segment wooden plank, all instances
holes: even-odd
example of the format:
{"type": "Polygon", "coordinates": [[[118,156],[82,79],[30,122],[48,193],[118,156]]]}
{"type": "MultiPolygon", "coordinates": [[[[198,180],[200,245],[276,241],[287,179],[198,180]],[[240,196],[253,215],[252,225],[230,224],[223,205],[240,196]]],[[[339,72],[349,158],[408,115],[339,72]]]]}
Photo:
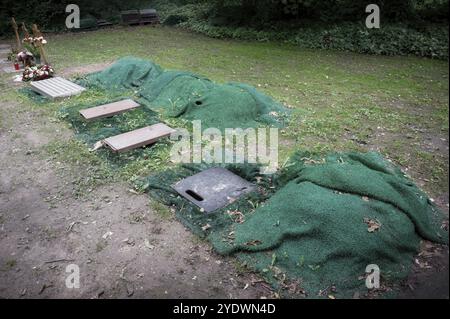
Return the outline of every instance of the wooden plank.
{"type": "Polygon", "coordinates": [[[130,99],[125,99],[127,100],[123,100],[99,106],[81,110],[79,111],[82,116],[88,121],[105,117],[110,117],[117,114],[139,107],[141,105],[134,101],[130,99]]]}
{"type": "Polygon", "coordinates": [[[157,16],[157,10],[155,9],[143,9],[139,10],[139,12],[141,15],[150,15],[157,16]]]}
{"type": "Polygon", "coordinates": [[[86,89],[74,83],[60,77],[50,78],[45,80],[37,81],[32,81],[30,84],[31,88],[38,93],[53,99],[55,98],[72,96],[80,93],[86,89]]]}
{"type": "Polygon", "coordinates": [[[118,152],[122,152],[140,147],[151,144],[164,137],[165,137],[176,131],[163,123],[159,123],[154,125],[135,130],[108,138],[104,140],[104,143],[110,147],[113,151],[118,152]]]}

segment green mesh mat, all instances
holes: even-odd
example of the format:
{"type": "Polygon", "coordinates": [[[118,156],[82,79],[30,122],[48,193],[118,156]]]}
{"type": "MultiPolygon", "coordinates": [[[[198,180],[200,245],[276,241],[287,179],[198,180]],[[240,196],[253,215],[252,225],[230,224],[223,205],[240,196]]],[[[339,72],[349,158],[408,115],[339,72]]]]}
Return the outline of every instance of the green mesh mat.
{"type": "MultiPolygon", "coordinates": [[[[138,186],[168,205],[173,206],[179,220],[197,234],[207,238],[220,254],[235,256],[252,269],[261,272],[273,286],[289,293],[293,291],[317,298],[320,291],[335,286],[332,294],[338,297],[351,297],[354,291],[364,291],[364,280],[360,280],[368,264],[376,264],[380,267],[383,281],[397,282],[406,276],[421,238],[443,243],[448,242],[448,235],[440,230],[441,214],[418,188],[397,169],[376,153],[360,154],[331,154],[325,158],[313,158],[307,154],[297,154],[280,173],[273,176],[260,176],[257,165],[223,165],[243,178],[258,184],[258,190],[214,214],[206,215],[174,192],[170,186],[177,181],[209,167],[205,165],[186,165],[140,180],[138,186]],[[368,232],[367,221],[375,221],[381,226],[375,232],[368,232]]],[[[79,137],[90,144],[107,137],[170,119],[202,120],[202,128],[253,127],[264,125],[283,126],[288,113],[282,106],[250,86],[235,83],[217,84],[205,78],[186,72],[166,71],[149,61],[129,57],[121,59],[104,71],[88,75],[78,82],[87,87],[100,89],[112,96],[89,104],[67,105],[60,112],[70,122],[79,137]],[[77,114],[80,109],[115,101],[131,95],[140,100],[144,107],[109,118],[87,123],[77,114]]],[[[155,158],[167,159],[170,148],[170,141],[161,141],[150,147],[115,155],[107,149],[96,151],[114,164],[131,163],[136,159],[155,158]]]]}
{"type": "Polygon", "coordinates": [[[281,127],[285,125],[288,113],[287,109],[269,97],[248,85],[236,83],[221,84],[215,83],[205,78],[188,72],[174,71],[164,71],[158,66],[152,62],[132,57],[126,57],[119,60],[107,69],[89,75],[79,81],[83,86],[101,88],[109,91],[133,89],[140,98],[139,102],[152,110],[156,111],[166,117],[179,118],[186,120],[201,120],[203,128],[214,127],[219,129],[230,128],[243,128],[265,126],[281,127]]]}
{"type": "Polygon", "coordinates": [[[205,165],[187,166],[148,177],[140,182],[140,187],[168,205],[174,206],[178,219],[196,233],[207,238],[219,254],[234,255],[252,269],[261,272],[271,284],[289,294],[293,291],[315,298],[321,291],[336,297],[352,297],[355,292],[366,292],[364,276],[367,264],[377,264],[381,269],[382,282],[394,284],[407,276],[421,238],[440,243],[448,243],[448,234],[441,229],[442,215],[430,201],[427,196],[396,168],[377,153],[353,153],[328,155],[324,158],[313,158],[304,152],[294,156],[280,174],[270,177],[259,176],[256,166],[228,166],[229,169],[242,177],[259,185],[258,191],[213,214],[206,215],[175,192],[170,185],[183,178],[206,168],[205,165]],[[368,231],[368,221],[375,221],[380,227],[372,233],[368,231]],[[333,286],[333,293],[326,290],[333,286]]]}
{"type": "Polygon", "coordinates": [[[148,81],[152,81],[163,72],[161,68],[153,62],[133,57],[125,57],[120,59],[114,64],[102,71],[93,73],[88,75],[79,81],[80,84],[85,86],[101,88],[107,90],[118,90],[133,89],[138,87],[148,81]]]}
{"type": "MultiPolygon", "coordinates": [[[[122,95],[114,97],[110,96],[96,100],[94,104],[88,102],[79,104],[63,106],[59,111],[59,116],[69,122],[77,137],[91,147],[97,142],[109,137],[127,132],[161,122],[159,115],[145,107],[141,107],[107,118],[103,118],[92,121],[86,121],[79,113],[79,111],[86,108],[113,102],[129,98],[133,98],[133,96],[122,95]]],[[[168,139],[162,139],[157,143],[148,147],[139,148],[122,153],[114,153],[107,148],[103,148],[96,150],[96,154],[107,161],[113,167],[122,167],[136,160],[148,160],[150,162],[155,159],[166,161],[169,155],[171,143],[168,139]]]]}
{"type": "MultiPolygon", "coordinates": [[[[70,123],[79,138],[91,147],[97,142],[105,138],[164,121],[168,126],[190,128],[192,120],[201,120],[202,128],[215,127],[221,129],[228,128],[241,128],[265,126],[283,126],[287,115],[287,110],[269,97],[246,85],[237,83],[217,84],[203,77],[188,72],[172,71],[164,71],[153,62],[132,57],[124,57],[104,70],[90,74],[75,81],[79,84],[90,89],[80,99],[86,94],[99,93],[100,98],[77,104],[78,96],[66,103],[60,110],[60,115],[70,123]],[[117,101],[126,98],[132,98],[144,106],[115,116],[87,122],[79,115],[79,110],[117,101]]],[[[124,166],[137,159],[161,158],[165,162],[169,157],[171,142],[167,139],[163,139],[153,146],[134,150],[121,154],[115,154],[106,148],[95,151],[101,156],[115,166],[124,166]]],[[[40,100],[38,95],[27,89],[26,94],[36,101],[40,100]]]]}

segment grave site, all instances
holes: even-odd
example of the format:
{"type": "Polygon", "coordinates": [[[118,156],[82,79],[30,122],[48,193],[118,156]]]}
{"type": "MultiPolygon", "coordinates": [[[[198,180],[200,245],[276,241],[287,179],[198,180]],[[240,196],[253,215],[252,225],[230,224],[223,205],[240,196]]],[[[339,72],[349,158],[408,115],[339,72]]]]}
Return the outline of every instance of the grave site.
{"type": "Polygon", "coordinates": [[[448,61],[411,57],[388,57],[336,51],[301,49],[287,44],[215,39],[169,26],[160,26],[156,9],[123,11],[124,26],[114,26],[99,20],[88,32],[44,33],[36,23],[30,26],[11,18],[11,34],[0,42],[1,64],[0,121],[1,151],[0,202],[0,298],[136,298],[345,299],[401,298],[448,298],[448,61]],[[177,131],[193,132],[192,121],[201,121],[202,130],[278,128],[278,164],[275,172],[264,174],[261,163],[190,162],[177,164],[171,156],[177,131]],[[76,265],[80,272],[79,288],[70,290],[66,285],[67,265],[76,265]],[[373,269],[382,275],[372,282],[373,269]],[[111,29],[96,29],[100,23],[111,29]]]}

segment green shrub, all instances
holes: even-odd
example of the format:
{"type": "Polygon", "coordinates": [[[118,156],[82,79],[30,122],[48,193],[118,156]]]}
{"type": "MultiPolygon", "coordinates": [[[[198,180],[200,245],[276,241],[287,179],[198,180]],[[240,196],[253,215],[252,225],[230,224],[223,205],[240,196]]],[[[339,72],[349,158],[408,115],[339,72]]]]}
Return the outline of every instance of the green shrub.
{"type": "MultiPolygon", "coordinates": [[[[389,55],[413,55],[441,59],[448,59],[448,24],[431,24],[419,18],[425,8],[440,8],[449,0],[430,0],[428,6],[416,8],[415,14],[409,12],[410,22],[406,23],[383,22],[380,29],[367,29],[363,23],[364,10],[360,8],[360,4],[348,5],[344,6],[347,11],[362,11],[361,17],[357,17],[359,22],[345,22],[335,18],[345,14],[336,12],[334,19],[329,11],[330,17],[322,17],[324,22],[309,23],[311,20],[280,18],[276,19],[268,17],[263,19],[262,9],[253,9],[261,21],[257,22],[254,17],[248,16],[248,12],[252,10],[243,0],[215,1],[176,0],[168,1],[155,0],[151,3],[159,12],[163,22],[168,25],[174,25],[215,38],[228,38],[245,40],[268,41],[282,41],[305,48],[341,50],[368,54],[389,55]],[[339,21],[331,24],[332,19],[339,21]],[[242,20],[246,13],[246,18],[242,20]]],[[[397,5],[403,6],[406,4],[385,4],[391,11],[396,11],[397,5]]],[[[439,15],[435,12],[428,15],[435,18],[439,15]]],[[[301,0],[303,6],[308,2],[301,0]]],[[[267,8],[273,8],[271,3],[267,8]]],[[[310,12],[311,16],[317,13],[310,12]]],[[[396,16],[394,12],[390,16],[396,16]]]]}
{"type": "Polygon", "coordinates": [[[293,30],[271,30],[267,31],[248,28],[239,28],[210,26],[206,21],[198,21],[188,20],[178,24],[178,26],[216,38],[229,38],[245,40],[270,41],[281,41],[296,45],[303,48],[340,50],[367,54],[388,55],[413,55],[441,59],[448,59],[448,29],[439,25],[431,26],[421,30],[417,30],[403,25],[385,25],[378,29],[368,29],[362,24],[351,23],[316,27],[304,27],[293,30]]]}

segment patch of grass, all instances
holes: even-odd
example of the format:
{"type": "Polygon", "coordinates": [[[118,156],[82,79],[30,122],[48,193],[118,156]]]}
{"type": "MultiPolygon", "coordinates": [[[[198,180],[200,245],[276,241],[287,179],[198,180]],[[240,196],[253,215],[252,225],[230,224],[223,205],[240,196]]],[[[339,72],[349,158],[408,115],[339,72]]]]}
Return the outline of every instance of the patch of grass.
{"type": "Polygon", "coordinates": [[[150,203],[150,207],[151,209],[155,214],[157,216],[161,219],[165,220],[169,220],[173,218],[173,214],[169,208],[165,205],[161,203],[156,200],[151,200],[150,203]]]}
{"type": "Polygon", "coordinates": [[[59,173],[70,178],[73,188],[73,192],[76,197],[80,197],[89,193],[98,186],[115,181],[114,171],[102,160],[94,153],[89,151],[87,146],[78,140],[74,139],[66,141],[54,141],[44,146],[45,154],[48,154],[54,163],[56,168],[59,173]]]}
{"type": "Polygon", "coordinates": [[[130,224],[141,224],[145,222],[146,218],[146,217],[145,213],[139,212],[133,212],[128,216],[130,224]]]}
{"type": "Polygon", "coordinates": [[[14,268],[17,264],[17,260],[13,259],[9,259],[11,260],[7,260],[4,265],[4,270],[7,271],[8,271],[14,268]]]}
{"type": "Polygon", "coordinates": [[[136,158],[135,160],[130,161],[122,167],[120,169],[120,175],[126,180],[130,181],[134,181],[138,178],[144,176],[166,169],[171,166],[170,159],[170,143],[160,143],[152,146],[151,156],[145,157],[136,158]]]}
{"type": "Polygon", "coordinates": [[[49,227],[46,227],[42,229],[41,233],[42,237],[46,240],[56,239],[58,236],[57,230],[54,229],[49,227]]]}
{"type": "MultiPolygon", "coordinates": [[[[197,73],[219,82],[234,81],[248,83],[292,108],[293,112],[290,124],[281,135],[280,162],[297,149],[305,149],[318,153],[353,150],[359,151],[378,150],[404,167],[409,167],[412,177],[431,180],[425,186],[426,190],[436,194],[442,194],[448,190],[448,156],[437,150],[430,151],[431,156],[423,155],[420,144],[425,138],[425,134],[448,138],[448,101],[449,84],[448,62],[412,57],[395,57],[364,55],[346,52],[302,49],[288,44],[213,39],[200,35],[169,27],[138,26],[134,27],[119,27],[91,32],[49,35],[48,54],[57,71],[67,67],[98,63],[111,62],[123,56],[131,55],[152,60],[166,69],[178,69],[197,73]],[[406,136],[413,134],[418,142],[413,144],[406,136]],[[127,45],[123,46],[123,39],[127,39],[127,45]]],[[[168,148],[162,147],[149,157],[129,161],[127,165],[119,169],[104,166],[103,160],[86,151],[86,145],[61,145],[55,146],[60,162],[67,160],[71,164],[81,163],[81,167],[91,167],[92,171],[83,172],[83,176],[95,176],[88,182],[80,181],[83,190],[94,186],[107,175],[117,175],[126,180],[133,180],[140,176],[171,167],[168,158],[168,148]]],[[[61,106],[89,103],[105,96],[102,92],[91,90],[73,98],[32,107],[50,115],[56,113],[61,106]]],[[[17,93],[1,91],[0,100],[5,102],[17,100],[17,93]]],[[[29,108],[30,101],[21,99],[21,107],[29,108]]]]}
{"type": "Polygon", "coordinates": [[[96,253],[100,253],[102,251],[108,246],[108,242],[106,240],[102,239],[98,241],[96,245],[96,253]]]}

